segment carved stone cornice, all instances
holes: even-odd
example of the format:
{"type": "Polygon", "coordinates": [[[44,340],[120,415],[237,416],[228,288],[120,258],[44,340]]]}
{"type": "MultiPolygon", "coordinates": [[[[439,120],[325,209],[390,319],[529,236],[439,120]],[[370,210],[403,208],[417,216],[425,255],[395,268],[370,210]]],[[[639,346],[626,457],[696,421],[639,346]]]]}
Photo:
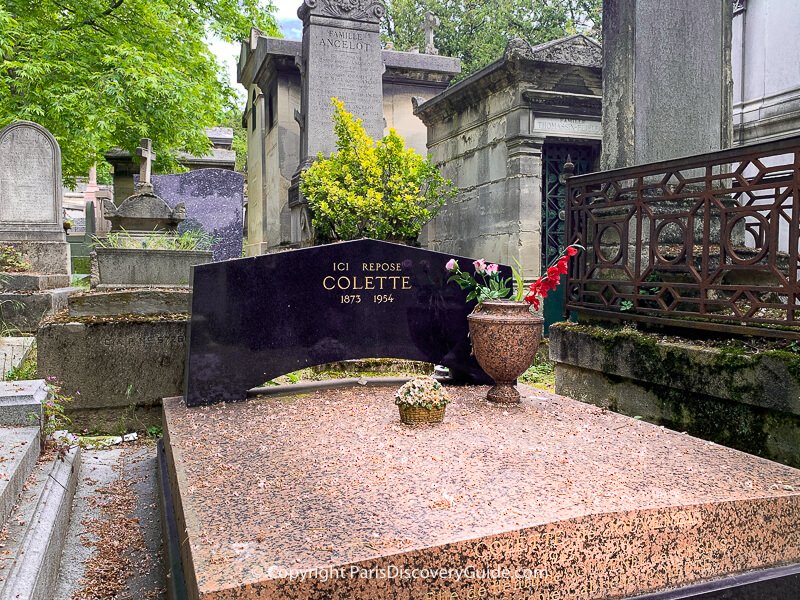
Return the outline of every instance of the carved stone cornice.
{"type": "Polygon", "coordinates": [[[304,0],[297,13],[300,20],[304,22],[311,15],[317,15],[327,17],[375,23],[379,23],[385,14],[386,10],[382,0],[304,0]]]}

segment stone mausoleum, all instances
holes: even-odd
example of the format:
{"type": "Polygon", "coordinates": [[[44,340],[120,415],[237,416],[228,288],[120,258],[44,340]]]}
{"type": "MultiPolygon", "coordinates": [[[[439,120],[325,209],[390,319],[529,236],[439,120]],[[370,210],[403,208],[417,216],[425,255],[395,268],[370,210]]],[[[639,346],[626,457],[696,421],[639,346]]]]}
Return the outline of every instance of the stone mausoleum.
{"type": "Polygon", "coordinates": [[[800,133],[800,61],[795,59],[800,53],[800,12],[796,0],[735,0],[733,4],[732,37],[733,115],[733,144],[738,145],[771,140],[800,133]]]}
{"type": "Polygon", "coordinates": [[[507,264],[520,259],[526,279],[539,277],[541,266],[551,263],[563,248],[564,220],[563,204],[565,189],[561,175],[568,156],[579,174],[596,170],[602,134],[601,121],[601,80],[602,48],[596,41],[579,34],[536,46],[520,39],[510,41],[502,58],[417,107],[415,113],[428,126],[428,147],[435,163],[442,165],[442,174],[456,184],[460,192],[423,231],[419,240],[428,248],[457,255],[480,257],[507,264]]]}
{"type": "Polygon", "coordinates": [[[327,154],[332,150],[333,132],[330,98],[335,96],[344,101],[347,109],[363,120],[369,134],[379,138],[393,126],[405,139],[408,146],[426,154],[426,127],[414,113],[412,99],[427,100],[445,90],[453,77],[461,71],[459,59],[436,55],[380,49],[377,16],[341,12],[333,4],[322,2],[312,8],[303,5],[301,18],[304,22],[304,42],[266,37],[254,29],[248,42],[243,43],[238,69],[238,79],[248,90],[248,101],[243,120],[248,132],[247,186],[248,194],[246,254],[251,256],[286,248],[308,245],[312,229],[303,201],[296,192],[297,177],[301,167],[320,152],[327,154]]]}

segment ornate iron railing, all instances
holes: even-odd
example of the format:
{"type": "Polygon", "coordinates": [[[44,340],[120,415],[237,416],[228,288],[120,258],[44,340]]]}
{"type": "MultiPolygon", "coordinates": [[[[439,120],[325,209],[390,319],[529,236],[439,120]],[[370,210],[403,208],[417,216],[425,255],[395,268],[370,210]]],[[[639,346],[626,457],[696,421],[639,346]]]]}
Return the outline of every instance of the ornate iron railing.
{"type": "Polygon", "coordinates": [[[656,324],[771,336],[800,337],[800,295],[798,251],[800,235],[800,136],[691,157],[568,178],[567,239],[588,248],[573,262],[566,287],[566,310],[602,318],[648,321],[656,324]]]}

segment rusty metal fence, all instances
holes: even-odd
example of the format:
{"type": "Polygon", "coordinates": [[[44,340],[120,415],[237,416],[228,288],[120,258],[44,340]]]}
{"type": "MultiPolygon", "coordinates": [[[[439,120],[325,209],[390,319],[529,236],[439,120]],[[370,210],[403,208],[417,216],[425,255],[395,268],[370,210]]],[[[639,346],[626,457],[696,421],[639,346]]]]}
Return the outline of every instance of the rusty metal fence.
{"type": "Polygon", "coordinates": [[[616,320],[638,320],[658,324],[727,332],[785,337],[800,337],[800,284],[798,280],[800,227],[800,136],[664,162],[568,178],[566,240],[587,247],[572,263],[566,286],[566,311],[616,320]]]}

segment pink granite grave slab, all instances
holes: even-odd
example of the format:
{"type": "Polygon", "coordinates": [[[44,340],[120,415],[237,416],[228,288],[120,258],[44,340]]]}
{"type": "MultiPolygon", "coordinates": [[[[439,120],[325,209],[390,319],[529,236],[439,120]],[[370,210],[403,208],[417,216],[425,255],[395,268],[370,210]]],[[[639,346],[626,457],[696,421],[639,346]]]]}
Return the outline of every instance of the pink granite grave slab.
{"type": "Polygon", "coordinates": [[[522,598],[561,599],[622,598],[800,560],[800,471],[562,397],[520,385],[523,403],[508,407],[487,404],[483,387],[449,388],[452,398],[443,425],[412,428],[400,424],[390,388],[351,388],[187,409],[179,397],[164,400],[165,444],[181,536],[184,570],[190,597],[204,600],[289,598],[360,599],[387,598],[409,599],[522,598]]]}

